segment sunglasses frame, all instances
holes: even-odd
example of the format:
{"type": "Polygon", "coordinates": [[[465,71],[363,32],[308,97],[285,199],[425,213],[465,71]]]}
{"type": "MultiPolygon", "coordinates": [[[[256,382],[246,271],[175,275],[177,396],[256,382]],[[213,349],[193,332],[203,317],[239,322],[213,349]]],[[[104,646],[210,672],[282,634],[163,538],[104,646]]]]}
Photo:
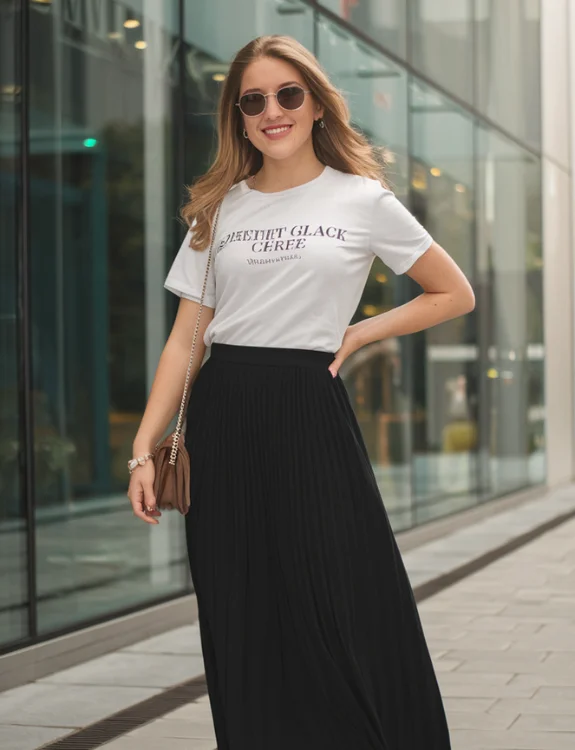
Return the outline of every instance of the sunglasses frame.
{"type": "Polygon", "coordinates": [[[265,113],[267,106],[267,97],[271,96],[275,96],[278,104],[285,112],[293,112],[303,108],[305,101],[305,94],[310,94],[312,90],[306,90],[298,84],[290,84],[290,85],[282,87],[275,92],[264,94],[260,92],[251,92],[254,93],[259,93],[264,99],[264,107],[260,113],[253,115],[246,114],[241,107],[241,100],[235,103],[245,117],[259,117],[265,113]],[[282,91],[291,88],[297,88],[304,93],[304,98],[301,105],[295,108],[291,109],[283,107],[277,98],[278,94],[282,91]]]}

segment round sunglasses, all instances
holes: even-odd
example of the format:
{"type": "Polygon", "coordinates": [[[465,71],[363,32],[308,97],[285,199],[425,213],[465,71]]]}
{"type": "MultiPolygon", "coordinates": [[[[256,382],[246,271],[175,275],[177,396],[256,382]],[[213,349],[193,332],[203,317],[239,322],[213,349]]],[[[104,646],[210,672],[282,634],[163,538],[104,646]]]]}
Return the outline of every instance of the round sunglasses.
{"type": "Polygon", "coordinates": [[[312,93],[308,90],[304,90],[300,85],[290,85],[281,88],[275,93],[263,94],[259,92],[253,92],[244,94],[236,104],[246,117],[255,117],[261,115],[265,110],[267,103],[267,97],[271,96],[275,96],[278,104],[281,108],[287,111],[293,111],[297,110],[303,106],[305,98],[305,94],[312,93]]]}

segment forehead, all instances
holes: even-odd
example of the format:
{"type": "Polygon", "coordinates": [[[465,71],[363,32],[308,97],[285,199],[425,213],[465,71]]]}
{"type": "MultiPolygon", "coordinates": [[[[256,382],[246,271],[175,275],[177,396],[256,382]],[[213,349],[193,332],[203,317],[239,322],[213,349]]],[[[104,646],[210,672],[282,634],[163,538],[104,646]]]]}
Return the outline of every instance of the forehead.
{"type": "Polygon", "coordinates": [[[304,80],[297,68],[288,62],[267,57],[263,57],[249,64],[244,71],[241,79],[240,90],[241,93],[250,89],[258,89],[265,92],[268,90],[273,91],[286,82],[297,82],[304,86],[304,80]]]}

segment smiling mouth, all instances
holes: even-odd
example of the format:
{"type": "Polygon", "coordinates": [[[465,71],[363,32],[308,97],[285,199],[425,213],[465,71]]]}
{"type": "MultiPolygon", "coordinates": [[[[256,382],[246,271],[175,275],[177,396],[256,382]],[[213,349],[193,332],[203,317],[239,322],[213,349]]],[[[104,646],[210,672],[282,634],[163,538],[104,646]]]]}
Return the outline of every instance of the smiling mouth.
{"type": "Polygon", "coordinates": [[[277,126],[269,127],[262,130],[267,135],[278,135],[291,130],[292,126],[290,125],[286,125],[282,126],[277,126]]]}

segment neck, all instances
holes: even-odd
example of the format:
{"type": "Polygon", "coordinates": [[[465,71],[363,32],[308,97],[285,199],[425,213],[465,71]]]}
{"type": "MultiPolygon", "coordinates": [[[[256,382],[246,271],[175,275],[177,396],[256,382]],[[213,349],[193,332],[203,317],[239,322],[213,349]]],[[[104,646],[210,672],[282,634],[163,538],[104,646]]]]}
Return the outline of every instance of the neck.
{"type": "Polygon", "coordinates": [[[292,158],[281,160],[274,160],[264,156],[263,166],[252,180],[252,187],[263,192],[274,192],[292,188],[310,181],[322,173],[324,166],[313,153],[312,157],[300,158],[292,158]]]}

